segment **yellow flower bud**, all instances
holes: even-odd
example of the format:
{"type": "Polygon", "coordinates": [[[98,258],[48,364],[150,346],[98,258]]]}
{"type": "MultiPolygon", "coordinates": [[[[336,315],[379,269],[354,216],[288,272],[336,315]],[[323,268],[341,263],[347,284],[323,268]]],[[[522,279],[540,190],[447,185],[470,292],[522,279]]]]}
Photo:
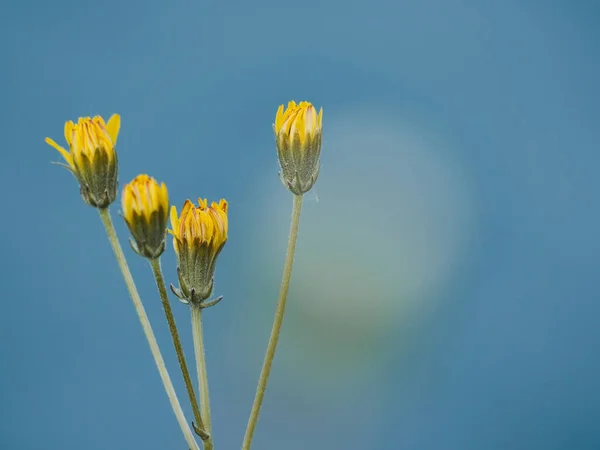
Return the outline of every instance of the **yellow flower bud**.
{"type": "Polygon", "coordinates": [[[199,199],[199,207],[195,206],[190,200],[186,200],[180,215],[178,216],[176,207],[172,205],[170,216],[172,229],[168,231],[173,235],[173,244],[177,255],[179,280],[181,288],[177,289],[171,287],[173,291],[180,299],[201,307],[210,306],[203,303],[211,294],[213,289],[215,264],[218,256],[227,241],[228,225],[227,209],[229,204],[222,198],[219,203],[213,202],[209,207],[206,199],[199,199]]]}
{"type": "Polygon", "coordinates": [[[76,178],[80,185],[81,194],[85,202],[94,207],[106,208],[116,199],[118,167],[115,147],[120,127],[120,118],[119,114],[114,114],[106,124],[101,116],[89,117],[80,117],[77,124],[70,121],[66,122],[64,132],[66,141],[69,147],[69,152],[49,138],[45,138],[46,142],[60,152],[67,164],[63,164],[76,178]]]}
{"type": "Polygon", "coordinates": [[[124,186],[122,194],[122,200],[123,216],[133,238],[132,247],[139,255],[151,259],[157,258],[164,252],[169,210],[169,203],[167,187],[164,183],[159,184],[153,177],[143,174],[133,179],[130,183],[124,186]]]}
{"type": "Polygon", "coordinates": [[[310,190],[316,181],[319,173],[322,129],[322,107],[318,114],[312,104],[304,101],[297,104],[291,100],[284,111],[284,105],[280,105],[276,115],[274,128],[279,159],[281,169],[280,174],[281,182],[292,192],[297,195],[301,195],[310,190]]]}

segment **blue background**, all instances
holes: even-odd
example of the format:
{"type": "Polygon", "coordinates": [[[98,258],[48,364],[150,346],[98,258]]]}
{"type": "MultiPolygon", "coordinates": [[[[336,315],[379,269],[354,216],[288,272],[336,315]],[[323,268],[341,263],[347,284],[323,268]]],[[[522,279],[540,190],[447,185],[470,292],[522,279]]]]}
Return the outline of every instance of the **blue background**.
{"type": "MultiPolygon", "coordinates": [[[[2,202],[0,353],[0,449],[185,449],[184,443],[97,214],[81,201],[74,178],[52,162],[61,156],[43,142],[46,135],[63,144],[63,122],[80,116],[122,114],[118,146],[121,185],[142,171],[167,182],[172,202],[180,207],[187,197],[227,198],[230,204],[230,238],[217,267],[216,289],[226,300],[206,313],[207,354],[216,449],[240,448],[272,320],[285,250],[292,196],[280,185],[271,125],[280,102],[307,100],[324,109],[322,172],[314,190],[306,196],[288,312],[255,440],[256,449],[600,449],[600,293],[598,179],[600,132],[599,4],[591,1],[483,1],[451,0],[276,2],[128,1],[87,2],[23,0],[2,3],[0,18],[0,114],[2,202]]],[[[148,263],[125,250],[186,413],[191,414],[148,263]]],[[[192,354],[188,309],[173,303],[190,362],[192,354]]],[[[175,282],[175,258],[170,244],[162,260],[168,282],[175,282]]],[[[128,237],[115,202],[112,211],[123,245],[128,237]]]]}

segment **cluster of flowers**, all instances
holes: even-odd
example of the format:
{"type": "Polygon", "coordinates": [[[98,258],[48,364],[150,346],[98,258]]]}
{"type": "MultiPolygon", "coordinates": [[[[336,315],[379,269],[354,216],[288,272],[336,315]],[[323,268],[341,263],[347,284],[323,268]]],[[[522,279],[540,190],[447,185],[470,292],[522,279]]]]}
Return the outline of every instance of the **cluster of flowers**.
{"type": "MultiPolygon", "coordinates": [[[[199,411],[166,295],[158,260],[165,250],[167,232],[173,236],[173,245],[176,253],[179,288],[171,285],[171,289],[178,298],[192,307],[192,314],[217,303],[221,297],[208,301],[212,294],[216,261],[228,238],[228,205],[225,199],[210,204],[206,199],[199,198],[197,207],[191,200],[186,200],[180,213],[170,203],[166,185],[145,174],[140,174],[122,188],[122,214],[132,237],[130,243],[137,254],[149,260],[155,271],[165,310],[197,424],[193,427],[204,442],[204,448],[212,448],[209,409],[204,407],[202,415],[199,411]],[[167,230],[169,217],[172,227],[167,230]]],[[[69,121],[65,124],[64,135],[69,149],[64,148],[48,137],[46,142],[60,152],[66,162],[62,165],[73,174],[79,184],[82,198],[89,205],[99,209],[135,305],[152,349],[155,340],[143,308],[135,287],[116,236],[108,210],[117,197],[118,183],[118,158],[115,150],[121,122],[120,116],[114,113],[106,123],[101,116],[79,118],[77,122],[69,121]]],[[[274,129],[279,160],[281,181],[295,196],[295,208],[303,194],[311,189],[319,175],[322,122],[322,108],[318,113],[311,103],[290,101],[285,109],[281,104],[276,114],[274,129]]],[[[278,326],[270,358],[268,350],[265,361],[266,377],[262,376],[253,411],[244,446],[249,448],[269,373],[279,331],[278,326]]],[[[176,414],[181,410],[165,370],[161,374],[176,414]]],[[[199,383],[202,392],[206,386],[205,367],[199,367],[199,383]]],[[[190,448],[198,448],[183,424],[179,421],[190,448]]],[[[157,345],[153,352],[159,371],[164,364],[157,345]]],[[[201,392],[201,403],[208,405],[208,393],[201,392]]],[[[284,307],[287,288],[280,299],[284,307]]],[[[298,207],[295,226],[296,232],[300,211],[298,207]]],[[[289,268],[287,283],[291,272],[292,246],[289,268]]],[[[202,347],[200,359],[204,360],[202,347]]]]}
{"type": "MultiPolygon", "coordinates": [[[[171,207],[170,214],[174,248],[178,257],[181,287],[178,291],[187,301],[202,303],[212,291],[212,282],[216,258],[228,239],[227,200],[221,199],[219,203],[214,202],[209,206],[206,200],[200,199],[197,207],[189,200],[185,201],[180,215],[175,206],[171,207]]],[[[67,162],[63,165],[77,178],[83,200],[91,206],[101,209],[108,208],[117,196],[118,157],[115,149],[120,127],[120,116],[114,113],[106,123],[101,116],[79,118],[77,123],[66,121],[64,133],[69,152],[48,137],[45,141],[58,150],[67,162]]],[[[133,238],[132,247],[140,255],[149,259],[156,259],[164,252],[169,212],[169,199],[166,185],[145,174],[140,174],[124,187],[122,193],[122,208],[125,221],[133,238]]]]}

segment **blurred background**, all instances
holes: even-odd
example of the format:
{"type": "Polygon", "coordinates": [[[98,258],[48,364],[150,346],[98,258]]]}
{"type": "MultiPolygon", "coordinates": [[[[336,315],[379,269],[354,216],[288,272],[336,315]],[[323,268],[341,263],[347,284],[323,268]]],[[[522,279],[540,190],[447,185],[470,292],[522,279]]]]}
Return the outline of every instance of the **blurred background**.
{"type": "MultiPolygon", "coordinates": [[[[180,208],[187,197],[227,198],[230,204],[230,238],[217,266],[216,292],[226,299],[204,315],[216,450],[240,448],[272,322],[287,241],[292,196],[280,185],[272,125],[278,104],[307,99],[325,110],[321,177],[305,201],[287,314],[253,447],[262,450],[330,449],[417,450],[524,449],[600,449],[600,295],[598,181],[600,97],[600,7],[596,2],[443,0],[278,2],[269,0],[96,2],[9,0],[0,7],[1,178],[5,196],[0,232],[2,307],[0,318],[0,449],[24,450],[186,449],[97,213],[81,201],[74,177],[51,162],[62,158],[43,141],[47,135],[63,145],[63,122],[80,116],[122,114],[118,146],[121,186],[142,171],[168,183],[171,201],[180,208]]],[[[187,416],[192,417],[150,268],[126,246],[128,236],[116,201],[111,212],[187,416]]],[[[172,300],[190,362],[193,355],[188,308],[172,300]]],[[[170,243],[162,261],[168,283],[176,280],[174,255],[170,243]]]]}

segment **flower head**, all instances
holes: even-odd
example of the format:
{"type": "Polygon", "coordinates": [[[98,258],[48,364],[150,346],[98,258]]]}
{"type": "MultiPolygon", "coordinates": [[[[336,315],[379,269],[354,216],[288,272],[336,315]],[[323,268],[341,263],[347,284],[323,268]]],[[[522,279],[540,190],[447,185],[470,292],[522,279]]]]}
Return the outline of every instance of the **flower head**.
{"type": "Polygon", "coordinates": [[[68,145],[68,151],[50,138],[45,138],[46,142],[60,152],[67,164],[62,164],[73,173],[80,185],[82,198],[93,207],[106,208],[115,200],[117,189],[117,176],[118,168],[115,147],[120,127],[120,118],[119,114],[113,114],[107,124],[101,116],[89,117],[80,117],[76,124],[72,121],[66,122],[64,131],[65,139],[68,145]]]}
{"type": "Polygon", "coordinates": [[[281,168],[280,177],[284,185],[292,192],[297,195],[301,195],[310,190],[316,181],[319,172],[322,129],[322,107],[318,113],[310,102],[303,101],[298,104],[291,100],[284,111],[284,105],[280,105],[275,118],[274,128],[279,159],[281,168]]]}
{"type": "Polygon", "coordinates": [[[178,271],[181,288],[173,290],[181,299],[202,307],[204,301],[212,294],[214,271],[217,258],[227,240],[228,227],[227,202],[222,198],[219,203],[213,202],[209,207],[207,200],[199,199],[197,208],[190,200],[186,200],[179,216],[176,207],[172,205],[170,216],[172,229],[168,231],[173,235],[173,242],[178,261],[178,271]]]}
{"type": "Polygon", "coordinates": [[[124,218],[133,238],[132,246],[137,253],[149,259],[157,258],[164,252],[168,217],[169,203],[167,187],[164,183],[159,184],[153,177],[143,174],[133,179],[130,183],[124,186],[122,194],[122,205],[124,218]]]}

